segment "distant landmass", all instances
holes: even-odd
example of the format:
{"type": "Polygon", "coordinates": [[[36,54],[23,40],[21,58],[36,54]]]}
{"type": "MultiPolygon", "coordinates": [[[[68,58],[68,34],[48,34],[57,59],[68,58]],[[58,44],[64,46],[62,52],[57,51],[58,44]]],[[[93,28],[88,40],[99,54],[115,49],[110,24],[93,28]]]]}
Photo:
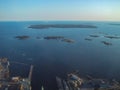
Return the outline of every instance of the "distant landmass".
{"type": "Polygon", "coordinates": [[[31,37],[24,35],[21,36],[18,36],[14,37],[20,40],[25,40],[31,37]]]}
{"type": "Polygon", "coordinates": [[[120,24],[118,23],[112,23],[108,25],[116,25],[120,26],[120,24]]]}
{"type": "Polygon", "coordinates": [[[86,25],[76,24],[78,25],[74,24],[53,24],[45,25],[41,24],[43,25],[31,25],[27,28],[38,29],[42,29],[55,28],[97,28],[97,26],[91,25],[86,25]]]}

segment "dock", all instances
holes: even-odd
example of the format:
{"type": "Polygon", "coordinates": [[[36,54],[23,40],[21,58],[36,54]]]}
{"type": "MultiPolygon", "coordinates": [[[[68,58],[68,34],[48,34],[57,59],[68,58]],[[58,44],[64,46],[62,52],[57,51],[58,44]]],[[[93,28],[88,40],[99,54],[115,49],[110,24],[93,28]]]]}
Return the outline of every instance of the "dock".
{"type": "Polygon", "coordinates": [[[120,90],[120,83],[115,80],[111,81],[102,79],[98,79],[92,78],[89,76],[90,78],[89,79],[85,78],[81,78],[77,75],[75,74],[71,74],[69,75],[68,75],[67,79],[63,79],[57,76],[56,79],[57,84],[58,86],[58,90],[120,90]]]}
{"type": "Polygon", "coordinates": [[[9,68],[10,66],[9,60],[8,62],[7,58],[0,58],[0,90],[32,90],[31,85],[31,81],[33,69],[33,65],[31,65],[30,71],[28,77],[27,78],[23,78],[18,76],[14,77],[10,77],[9,73],[10,74],[9,68]]]}

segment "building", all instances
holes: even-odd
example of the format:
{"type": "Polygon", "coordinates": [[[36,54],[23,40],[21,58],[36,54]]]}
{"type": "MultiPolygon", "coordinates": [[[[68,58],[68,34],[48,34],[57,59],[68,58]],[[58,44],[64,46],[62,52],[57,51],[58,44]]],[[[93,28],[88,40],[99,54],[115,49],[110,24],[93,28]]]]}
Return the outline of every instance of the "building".
{"type": "Polygon", "coordinates": [[[7,59],[8,58],[0,58],[0,90],[31,90],[31,82],[32,72],[33,66],[31,66],[30,73],[28,77],[27,78],[17,77],[19,76],[14,77],[10,77],[9,74],[10,73],[9,70],[10,63],[9,62],[7,59]]]}

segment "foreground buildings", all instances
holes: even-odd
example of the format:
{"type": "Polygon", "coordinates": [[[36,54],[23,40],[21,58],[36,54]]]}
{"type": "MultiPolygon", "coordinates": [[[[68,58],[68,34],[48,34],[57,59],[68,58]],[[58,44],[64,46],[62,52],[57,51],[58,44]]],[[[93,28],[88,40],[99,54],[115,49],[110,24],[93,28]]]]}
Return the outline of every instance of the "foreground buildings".
{"type": "Polygon", "coordinates": [[[31,66],[30,72],[28,78],[24,78],[16,76],[17,77],[10,77],[9,67],[10,65],[9,60],[8,62],[7,58],[0,58],[0,90],[31,90],[31,81],[33,66],[31,66]]]}

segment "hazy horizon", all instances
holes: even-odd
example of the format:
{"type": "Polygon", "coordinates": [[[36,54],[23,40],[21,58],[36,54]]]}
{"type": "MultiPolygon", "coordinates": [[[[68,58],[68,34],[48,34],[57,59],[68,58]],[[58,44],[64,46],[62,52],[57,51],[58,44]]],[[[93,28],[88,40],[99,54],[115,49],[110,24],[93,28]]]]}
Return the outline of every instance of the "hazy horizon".
{"type": "Polygon", "coordinates": [[[0,21],[120,21],[120,0],[74,0],[58,0],[60,1],[52,0],[16,0],[1,0],[0,3],[0,21]]]}

